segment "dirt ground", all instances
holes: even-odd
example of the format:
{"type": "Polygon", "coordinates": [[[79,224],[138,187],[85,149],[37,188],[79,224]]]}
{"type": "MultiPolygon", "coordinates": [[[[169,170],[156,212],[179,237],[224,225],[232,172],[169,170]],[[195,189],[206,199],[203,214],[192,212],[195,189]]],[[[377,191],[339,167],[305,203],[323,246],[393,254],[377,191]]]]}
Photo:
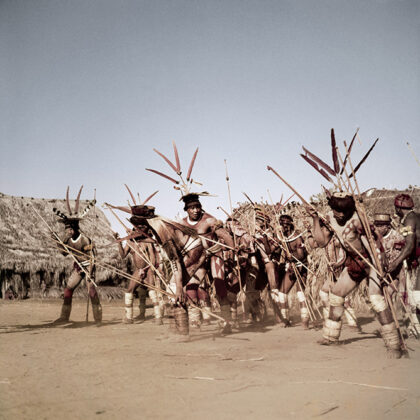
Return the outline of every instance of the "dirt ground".
{"type": "Polygon", "coordinates": [[[168,325],[158,326],[153,323],[149,309],[146,323],[129,325],[122,324],[122,302],[103,303],[104,323],[99,327],[84,322],[86,302],[78,299],[74,304],[70,323],[63,326],[51,326],[50,322],[59,315],[61,300],[27,300],[0,303],[0,419],[7,419],[245,419],[301,419],[321,417],[327,419],[420,419],[420,342],[409,338],[410,358],[397,360],[388,359],[381,339],[374,334],[379,325],[370,317],[362,318],[363,335],[343,327],[342,345],[331,347],[320,346],[316,342],[321,336],[321,330],[304,331],[300,326],[284,329],[268,322],[260,328],[245,327],[231,335],[223,337],[218,334],[216,323],[191,333],[191,342],[175,344],[168,334],[168,325]]]}

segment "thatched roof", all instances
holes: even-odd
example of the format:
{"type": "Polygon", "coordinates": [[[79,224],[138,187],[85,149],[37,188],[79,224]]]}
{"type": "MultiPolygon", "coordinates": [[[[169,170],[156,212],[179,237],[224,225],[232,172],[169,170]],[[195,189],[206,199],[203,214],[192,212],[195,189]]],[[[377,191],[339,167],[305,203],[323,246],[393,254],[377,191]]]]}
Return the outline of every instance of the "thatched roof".
{"type": "Polygon", "coordinates": [[[415,209],[420,209],[420,187],[414,186],[415,187],[410,187],[403,191],[399,190],[375,189],[371,189],[362,194],[363,198],[363,202],[365,203],[369,216],[373,215],[375,213],[388,213],[392,215],[395,213],[394,206],[394,200],[395,196],[401,193],[405,193],[411,195],[414,201],[415,209]]]}
{"type": "MultiPolygon", "coordinates": [[[[70,272],[72,264],[70,257],[62,256],[58,251],[46,225],[37,215],[32,207],[41,215],[53,230],[63,236],[64,231],[63,224],[58,222],[58,218],[53,211],[54,207],[66,213],[65,200],[55,199],[40,199],[10,196],[0,193],[0,270],[9,270],[15,273],[35,273],[40,271],[49,272],[70,272]]],[[[109,228],[110,224],[101,210],[97,208],[91,210],[80,223],[81,230],[94,241],[98,251],[98,258],[103,261],[116,266],[121,266],[121,262],[118,256],[118,248],[114,245],[108,246],[114,239],[109,228]]],[[[98,268],[96,277],[99,282],[113,277],[112,270],[98,268]]],[[[87,205],[87,201],[80,200],[80,208],[83,209],[87,205]]],[[[74,199],[71,205],[74,209],[74,199]]]]}

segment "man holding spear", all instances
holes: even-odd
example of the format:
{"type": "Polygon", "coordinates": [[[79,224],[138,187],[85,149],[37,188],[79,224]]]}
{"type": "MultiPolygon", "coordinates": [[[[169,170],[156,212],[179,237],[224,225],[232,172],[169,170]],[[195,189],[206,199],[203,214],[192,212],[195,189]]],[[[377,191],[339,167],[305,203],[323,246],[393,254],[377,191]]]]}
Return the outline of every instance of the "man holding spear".
{"type": "Polygon", "coordinates": [[[85,277],[88,287],[88,293],[90,297],[95,323],[100,324],[102,320],[102,309],[94,280],[95,266],[94,264],[95,250],[91,240],[80,231],[79,222],[87,213],[92,206],[95,205],[95,201],[91,202],[83,212],[79,214],[79,205],[82,186],[79,191],[75,204],[74,213],[71,210],[69,198],[69,188],[67,189],[66,200],[68,213],[67,215],[57,209],[53,209],[59,218],[59,221],[63,223],[65,228],[65,236],[62,240],[56,233],[52,231],[52,238],[63,255],[70,255],[74,261],[73,270],[68,280],[64,292],[64,299],[60,317],[54,322],[58,324],[68,322],[71,313],[73,292],[85,277]]]}
{"type": "Polygon", "coordinates": [[[400,218],[401,224],[400,234],[405,238],[405,244],[397,258],[391,262],[388,268],[388,273],[396,273],[403,263],[407,266],[407,271],[414,280],[413,290],[407,284],[407,289],[409,293],[409,301],[414,310],[413,316],[417,317],[417,314],[420,309],[420,255],[420,213],[414,211],[414,203],[412,197],[407,194],[398,194],[393,201],[397,216],[400,218]]]}

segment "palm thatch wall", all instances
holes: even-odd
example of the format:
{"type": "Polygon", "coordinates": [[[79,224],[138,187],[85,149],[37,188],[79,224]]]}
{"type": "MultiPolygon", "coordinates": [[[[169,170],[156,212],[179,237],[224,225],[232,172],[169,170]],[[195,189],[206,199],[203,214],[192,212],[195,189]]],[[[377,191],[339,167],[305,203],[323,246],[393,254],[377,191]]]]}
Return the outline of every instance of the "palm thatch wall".
{"type": "MultiPolygon", "coordinates": [[[[10,284],[19,297],[36,296],[40,294],[41,289],[54,290],[61,290],[72,269],[73,261],[69,256],[65,257],[58,252],[47,225],[38,217],[34,209],[43,217],[50,227],[62,237],[64,232],[63,224],[58,222],[53,210],[54,207],[66,213],[65,200],[53,199],[40,199],[10,196],[0,193],[0,281],[2,297],[10,284]]],[[[109,244],[114,240],[111,232],[109,223],[104,214],[99,208],[94,208],[80,223],[80,228],[88,236],[94,240],[98,253],[98,260],[119,268],[127,269],[124,263],[120,260],[117,247],[109,244]]],[[[97,267],[96,282],[109,286],[119,284],[123,280],[114,274],[112,269],[97,267]]],[[[87,201],[80,201],[81,210],[87,205],[87,201]]],[[[74,201],[70,204],[74,209],[74,201]]]]}

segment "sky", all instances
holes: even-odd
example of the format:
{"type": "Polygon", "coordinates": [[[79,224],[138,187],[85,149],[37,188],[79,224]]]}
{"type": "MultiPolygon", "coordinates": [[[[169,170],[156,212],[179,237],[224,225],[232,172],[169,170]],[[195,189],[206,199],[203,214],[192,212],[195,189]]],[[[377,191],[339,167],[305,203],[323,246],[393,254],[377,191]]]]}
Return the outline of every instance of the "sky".
{"type": "Polygon", "coordinates": [[[200,147],[192,176],[204,186],[196,186],[197,191],[206,190],[218,197],[202,198],[203,207],[218,218],[225,217],[217,206],[230,210],[224,159],[228,165],[232,204],[245,201],[244,191],[255,201],[277,201],[290,195],[290,190],[265,167],[272,166],[307,199],[329,184],[298,156],[304,146],[331,164],[330,130],[334,127],[339,148],[360,128],[352,155],[355,164],[378,137],[380,141],[358,173],[360,188],[405,188],[419,183],[420,167],[407,146],[408,141],[414,153],[420,157],[420,2],[416,0],[316,0],[205,0],[88,0],[0,0],[0,192],[11,195],[44,198],[63,198],[68,184],[73,198],[83,183],[83,199],[93,198],[95,188],[98,202],[125,206],[129,198],[124,183],[143,198],[159,189],[151,202],[157,213],[172,218],[183,214],[180,192],[173,189],[173,183],[144,170],[151,167],[176,178],[176,173],[152,150],[157,149],[173,159],[172,141],[177,144],[184,176],[195,149],[200,147]]]}

